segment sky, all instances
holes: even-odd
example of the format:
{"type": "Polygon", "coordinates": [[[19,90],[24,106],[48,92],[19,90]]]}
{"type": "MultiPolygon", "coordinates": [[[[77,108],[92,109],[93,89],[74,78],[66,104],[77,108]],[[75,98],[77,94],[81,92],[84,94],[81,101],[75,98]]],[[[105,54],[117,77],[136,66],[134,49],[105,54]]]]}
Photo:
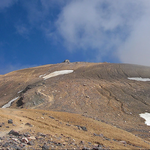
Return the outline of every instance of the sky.
{"type": "Polygon", "coordinates": [[[136,64],[150,66],[150,8],[150,0],[0,0],[0,74],[4,74],[15,70],[37,66],[48,64],[53,64],[60,63],[67,59],[71,62],[99,62],[122,63],[136,64]]]}

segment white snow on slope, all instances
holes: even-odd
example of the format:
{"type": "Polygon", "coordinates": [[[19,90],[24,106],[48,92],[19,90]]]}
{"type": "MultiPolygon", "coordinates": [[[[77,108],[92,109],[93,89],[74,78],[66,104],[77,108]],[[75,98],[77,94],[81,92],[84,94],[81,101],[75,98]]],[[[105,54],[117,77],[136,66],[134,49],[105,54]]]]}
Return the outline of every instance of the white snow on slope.
{"type": "Polygon", "coordinates": [[[150,78],[146,78],[136,77],[130,77],[132,78],[128,77],[129,81],[130,80],[143,81],[150,81],[150,78]]]}
{"type": "Polygon", "coordinates": [[[18,99],[20,97],[17,97],[13,99],[3,106],[1,107],[3,108],[7,108],[11,106],[11,103],[18,99]]]}
{"type": "MultiPolygon", "coordinates": [[[[41,75],[39,77],[43,77],[45,81],[45,80],[49,78],[54,77],[59,75],[68,74],[73,72],[73,70],[61,70],[61,71],[55,71],[55,72],[50,73],[50,74],[45,76],[45,74],[44,75],[41,75]],[[43,76],[44,76],[44,77],[43,76]]],[[[8,102],[7,104],[4,105],[4,106],[2,106],[2,108],[7,108],[10,107],[12,102],[13,102],[16,100],[20,97],[17,97],[8,102]]],[[[21,93],[23,90],[19,91],[18,93],[21,93]]]]}
{"type": "Polygon", "coordinates": [[[50,73],[50,74],[43,77],[44,79],[45,80],[50,78],[53,77],[60,75],[72,73],[74,71],[72,70],[60,70],[62,71],[57,71],[50,73]]]}
{"type": "Polygon", "coordinates": [[[22,92],[24,90],[22,90],[18,92],[18,94],[22,92]]]}
{"type": "Polygon", "coordinates": [[[40,75],[39,78],[40,78],[46,75],[45,73],[44,75],[40,75]]]}
{"type": "Polygon", "coordinates": [[[140,116],[141,117],[145,119],[146,120],[145,123],[146,125],[150,126],[150,113],[144,112],[146,113],[139,114],[140,116]]]}

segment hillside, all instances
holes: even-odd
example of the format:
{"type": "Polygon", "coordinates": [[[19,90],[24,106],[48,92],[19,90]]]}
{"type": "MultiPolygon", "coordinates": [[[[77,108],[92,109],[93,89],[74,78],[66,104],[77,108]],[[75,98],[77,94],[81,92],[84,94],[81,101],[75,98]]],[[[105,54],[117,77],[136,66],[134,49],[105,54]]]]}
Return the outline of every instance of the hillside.
{"type": "MultiPolygon", "coordinates": [[[[149,92],[150,86],[150,82],[145,82],[128,79],[131,77],[150,78],[150,67],[126,64],[95,63],[76,62],[74,63],[62,63],[58,64],[41,66],[12,72],[0,76],[0,107],[4,107],[10,100],[14,100],[14,101],[9,108],[4,108],[0,109],[0,116],[5,123],[11,117],[16,118],[16,122],[19,129],[20,123],[17,118],[22,118],[34,125],[33,129],[35,132],[42,131],[47,135],[50,127],[53,134],[63,134],[75,139],[79,142],[83,140],[94,144],[98,143],[106,147],[112,148],[149,148],[149,134],[150,127],[145,124],[145,120],[138,115],[142,113],[150,112],[150,96],[149,92]],[[48,118],[49,114],[53,114],[59,121],[48,122],[44,119],[38,120],[35,112],[39,112],[40,116],[45,113],[44,118],[48,118]],[[75,125],[86,126],[87,131],[77,130],[75,125]],[[95,134],[103,134],[103,137],[92,136],[95,134]],[[65,124],[70,123],[72,125],[66,128],[65,124]],[[126,144],[122,144],[120,141],[126,141],[126,144]],[[55,127],[60,129],[55,131],[55,127]],[[26,115],[23,115],[19,112],[22,112],[26,115]],[[108,138],[110,140],[106,140],[104,137],[108,138]],[[60,121],[62,124],[57,123],[60,121]]],[[[0,133],[4,132],[0,127],[0,133]]],[[[22,132],[27,129],[21,128],[22,132]]],[[[4,129],[9,131],[10,129],[4,129]]],[[[87,147],[90,146],[85,144],[87,147]]]]}

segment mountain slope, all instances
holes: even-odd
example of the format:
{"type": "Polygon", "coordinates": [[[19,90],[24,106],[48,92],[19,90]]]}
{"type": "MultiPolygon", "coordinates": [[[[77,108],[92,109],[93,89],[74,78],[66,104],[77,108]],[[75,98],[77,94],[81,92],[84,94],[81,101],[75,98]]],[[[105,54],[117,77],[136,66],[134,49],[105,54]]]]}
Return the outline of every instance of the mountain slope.
{"type": "Polygon", "coordinates": [[[81,114],[86,117],[94,119],[117,127],[130,132],[144,139],[149,140],[149,127],[144,124],[144,119],[140,118],[139,113],[150,112],[150,96],[149,92],[150,86],[150,82],[145,82],[129,80],[128,77],[135,77],[150,78],[150,67],[138,66],[139,65],[121,64],[99,63],[86,63],[78,62],[76,63],[64,63],[52,65],[48,65],[27,69],[12,72],[6,75],[0,76],[0,105],[1,107],[8,102],[13,99],[17,97],[19,98],[12,104],[11,108],[22,108],[39,109],[73,113],[77,114],[81,114]],[[55,71],[60,71],[62,70],[73,70],[73,72],[68,74],[63,75],[59,75],[45,80],[43,77],[55,71]]]}

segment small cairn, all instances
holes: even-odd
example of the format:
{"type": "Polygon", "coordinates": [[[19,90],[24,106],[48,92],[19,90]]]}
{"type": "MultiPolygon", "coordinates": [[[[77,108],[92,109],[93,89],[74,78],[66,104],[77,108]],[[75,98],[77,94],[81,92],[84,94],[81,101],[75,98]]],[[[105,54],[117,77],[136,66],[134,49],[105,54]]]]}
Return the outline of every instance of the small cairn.
{"type": "Polygon", "coordinates": [[[63,63],[68,63],[69,65],[70,61],[67,59],[63,61],[65,62],[63,63]]]}

